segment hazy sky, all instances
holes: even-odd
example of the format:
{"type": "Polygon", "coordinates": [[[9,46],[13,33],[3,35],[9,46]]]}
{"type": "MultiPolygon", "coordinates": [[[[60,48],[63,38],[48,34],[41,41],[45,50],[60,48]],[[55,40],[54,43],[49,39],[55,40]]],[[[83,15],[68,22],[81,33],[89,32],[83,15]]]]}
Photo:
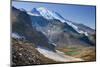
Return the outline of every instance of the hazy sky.
{"type": "Polygon", "coordinates": [[[19,9],[22,8],[26,10],[27,11],[31,11],[33,8],[44,7],[50,10],[52,10],[56,12],[57,12],[66,19],[70,20],[77,23],[81,23],[90,27],[94,29],[95,29],[95,17],[96,7],[94,6],[83,6],[77,5],[65,4],[67,5],[63,4],[55,4],[51,3],[53,4],[49,3],[41,3],[27,2],[12,2],[12,5],[17,8],[19,9]]]}

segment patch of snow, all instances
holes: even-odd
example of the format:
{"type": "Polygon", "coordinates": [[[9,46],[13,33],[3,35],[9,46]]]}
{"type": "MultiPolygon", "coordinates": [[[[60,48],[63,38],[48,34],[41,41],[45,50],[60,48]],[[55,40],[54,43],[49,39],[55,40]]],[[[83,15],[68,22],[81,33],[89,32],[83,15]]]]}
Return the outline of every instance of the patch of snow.
{"type": "Polygon", "coordinates": [[[55,61],[66,62],[79,61],[84,61],[82,59],[71,57],[66,55],[62,52],[58,51],[54,52],[43,48],[41,47],[37,47],[36,49],[42,54],[46,57],[51,59],[55,61]]]}
{"type": "Polygon", "coordinates": [[[66,21],[67,24],[69,25],[75,30],[79,33],[82,34],[86,34],[84,35],[88,36],[88,33],[78,29],[78,27],[70,22],[66,21]]]}
{"type": "Polygon", "coordinates": [[[20,36],[20,35],[16,33],[12,33],[11,36],[12,38],[21,39],[23,38],[24,39],[26,38],[24,36],[20,36]]]}
{"type": "Polygon", "coordinates": [[[32,16],[41,16],[39,15],[34,13],[28,12],[26,13],[32,16]]]}
{"type": "Polygon", "coordinates": [[[54,19],[52,15],[51,16],[51,12],[47,9],[42,7],[38,8],[37,7],[37,11],[39,11],[42,16],[47,19],[54,19]]]}
{"type": "Polygon", "coordinates": [[[57,13],[53,11],[46,9],[48,8],[41,7],[39,8],[37,8],[37,9],[44,18],[49,19],[57,19],[61,21],[61,22],[65,22],[65,20],[57,13]]]}
{"type": "Polygon", "coordinates": [[[77,30],[78,28],[78,27],[74,25],[70,22],[68,22],[66,21],[68,25],[72,26],[73,28],[77,30]]]}
{"type": "Polygon", "coordinates": [[[57,46],[57,44],[53,43],[52,44],[52,45],[57,46]]]}
{"type": "Polygon", "coordinates": [[[16,33],[12,33],[11,36],[13,38],[15,38],[20,39],[21,37],[16,33]]]}
{"type": "Polygon", "coordinates": [[[88,33],[87,32],[83,33],[87,36],[88,36],[88,33]]]}

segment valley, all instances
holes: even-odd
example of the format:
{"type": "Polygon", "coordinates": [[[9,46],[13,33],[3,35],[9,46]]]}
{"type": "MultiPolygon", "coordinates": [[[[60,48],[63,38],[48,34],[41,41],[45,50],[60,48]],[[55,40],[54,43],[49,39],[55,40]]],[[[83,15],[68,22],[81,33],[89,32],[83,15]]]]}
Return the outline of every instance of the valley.
{"type": "Polygon", "coordinates": [[[82,24],[80,26],[78,23],[76,24],[63,18],[60,14],[54,11],[52,11],[46,8],[40,7],[42,8],[34,8],[30,11],[23,10],[21,9],[17,9],[17,8],[12,6],[12,13],[11,18],[12,16],[12,30],[11,34],[12,46],[12,65],[16,66],[25,65],[31,65],[48,64],[61,63],[76,62],[91,61],[95,61],[96,59],[96,50],[95,48],[96,44],[95,40],[96,40],[95,34],[96,36],[95,30],[82,24]]]}

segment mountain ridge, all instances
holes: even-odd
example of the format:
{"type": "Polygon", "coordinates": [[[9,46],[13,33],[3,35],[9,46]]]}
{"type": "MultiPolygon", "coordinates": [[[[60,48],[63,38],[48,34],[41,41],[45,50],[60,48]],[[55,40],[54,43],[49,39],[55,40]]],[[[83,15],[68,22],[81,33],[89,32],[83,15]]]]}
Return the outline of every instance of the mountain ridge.
{"type": "Polygon", "coordinates": [[[62,23],[66,23],[75,29],[78,33],[82,34],[86,34],[84,35],[88,36],[88,32],[83,30],[84,29],[77,28],[80,27],[70,21],[64,18],[58,13],[54,11],[48,9],[44,7],[40,7],[38,8],[34,8],[29,12],[28,13],[29,15],[34,16],[41,16],[48,20],[54,20],[52,19],[56,20],[54,19],[61,21],[62,23]]]}
{"type": "MultiPolygon", "coordinates": [[[[88,33],[86,29],[85,30],[81,29],[78,28],[80,27],[74,24],[70,21],[66,20],[59,14],[57,14],[57,12],[51,11],[45,8],[33,8],[33,13],[31,11],[32,15],[31,13],[30,15],[28,11],[28,14],[31,16],[32,23],[34,27],[35,26],[37,30],[42,32],[49,40],[51,43],[56,43],[56,45],[58,41],[61,42],[59,40],[61,39],[58,39],[62,37],[60,36],[64,36],[66,40],[69,40],[67,42],[70,40],[70,36],[72,36],[74,40],[73,41],[77,39],[79,43],[80,40],[81,44],[83,43],[88,44],[86,43],[91,44],[93,45],[89,39],[91,37],[89,33],[88,33]],[[56,16],[61,16],[59,17],[63,18],[64,22],[60,22],[62,21],[60,19],[55,17],[56,16]],[[35,13],[34,11],[38,12],[39,13],[38,17],[37,15],[35,16],[35,13]],[[49,19],[47,18],[48,16],[46,15],[49,15],[50,18],[49,19]],[[85,37],[86,40],[84,40],[85,37]],[[57,15],[54,14],[56,13],[57,15]],[[34,14],[33,16],[32,14],[34,14]],[[44,15],[41,15],[42,14],[44,15]],[[68,37],[65,37],[66,36],[68,37]]],[[[68,43],[65,42],[65,44],[69,44],[68,43]]],[[[63,37],[62,39],[64,39],[63,37]]]]}

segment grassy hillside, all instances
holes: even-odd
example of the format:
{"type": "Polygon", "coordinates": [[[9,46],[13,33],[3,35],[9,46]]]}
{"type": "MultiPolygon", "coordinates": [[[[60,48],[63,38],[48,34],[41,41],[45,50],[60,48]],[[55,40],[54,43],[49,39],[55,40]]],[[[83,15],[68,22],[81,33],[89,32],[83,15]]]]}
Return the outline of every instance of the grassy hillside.
{"type": "Polygon", "coordinates": [[[67,55],[72,56],[77,58],[81,58],[85,60],[86,61],[95,61],[96,59],[96,54],[95,50],[96,52],[95,47],[86,47],[80,46],[82,47],[71,47],[59,48],[58,50],[62,51],[63,52],[67,55]]]}

